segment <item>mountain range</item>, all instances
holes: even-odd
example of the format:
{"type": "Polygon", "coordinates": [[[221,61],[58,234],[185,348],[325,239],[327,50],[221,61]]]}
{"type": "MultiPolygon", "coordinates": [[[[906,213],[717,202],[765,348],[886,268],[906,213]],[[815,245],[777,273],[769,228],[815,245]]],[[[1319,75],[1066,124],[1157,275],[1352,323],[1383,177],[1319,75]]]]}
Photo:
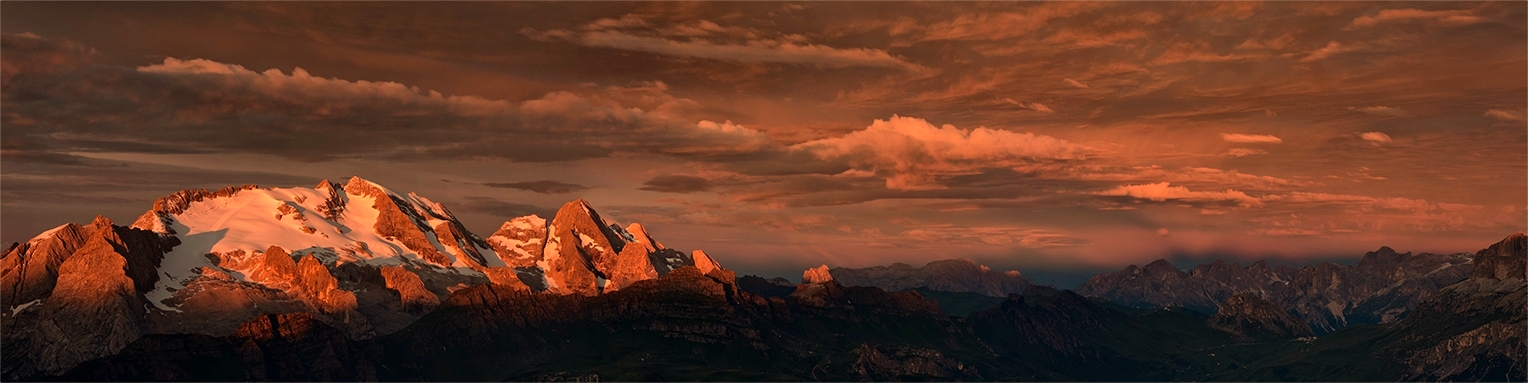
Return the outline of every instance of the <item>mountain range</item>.
{"type": "Polygon", "coordinates": [[[1051,380],[1524,380],[1526,239],[1520,232],[1473,254],[1400,254],[1383,247],[1352,266],[1323,264],[1299,268],[1213,263],[1182,271],[1163,261],[1096,276],[1072,292],[1034,284],[1017,271],[998,272],[969,260],[935,261],[919,268],[904,264],[861,269],[819,267],[804,271],[801,283],[736,274],[699,249],[688,253],[663,246],[638,222],[622,226],[602,218],[587,200],[568,201],[549,219],[533,215],[511,219],[485,239],[467,230],[446,207],[413,193],[402,194],[357,177],[341,185],[326,180],[311,188],[232,187],[214,191],[188,190],[165,196],[128,227],[101,217],[86,225],[66,224],[9,247],[0,261],[0,289],[4,380],[1051,380]]]}
{"type": "Polygon", "coordinates": [[[1220,303],[1237,294],[1253,294],[1290,310],[1319,333],[1327,333],[1351,324],[1368,323],[1389,323],[1401,318],[1424,300],[1444,287],[1465,280],[1473,267],[1471,254],[1424,254],[1398,253],[1388,247],[1365,254],[1357,264],[1348,266],[1328,262],[1296,269],[1286,266],[1271,267],[1262,261],[1246,267],[1217,260],[1182,272],[1166,260],[1158,260],[1143,267],[1132,265],[1118,272],[1096,275],[1075,289],[1078,293],[1133,307],[1151,308],[1177,306],[1207,313],[1215,313],[1220,303]]]}
{"type": "Polygon", "coordinates": [[[487,284],[517,291],[590,296],[615,291],[688,265],[711,271],[721,267],[701,251],[688,254],[661,246],[636,222],[624,228],[604,221],[586,200],[567,202],[550,221],[534,215],[509,220],[487,240],[470,232],[443,206],[417,194],[401,194],[356,176],[342,185],[325,180],[312,188],[262,188],[252,185],[215,190],[183,190],[159,199],[129,227],[99,217],[89,225],[65,224],[9,247],[0,263],[0,294],[3,298],[6,345],[4,376],[9,380],[41,374],[58,374],[84,361],[113,354],[146,334],[183,334],[228,335],[249,319],[264,315],[300,313],[343,332],[347,338],[364,339],[396,331],[429,313],[458,290],[487,284]]]}

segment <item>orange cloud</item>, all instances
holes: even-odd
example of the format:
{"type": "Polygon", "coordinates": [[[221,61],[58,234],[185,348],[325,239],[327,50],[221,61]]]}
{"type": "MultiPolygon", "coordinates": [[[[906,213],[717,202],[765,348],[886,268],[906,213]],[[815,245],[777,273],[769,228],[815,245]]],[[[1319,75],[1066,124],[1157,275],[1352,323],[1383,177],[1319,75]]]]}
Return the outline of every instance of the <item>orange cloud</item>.
{"type": "Polygon", "coordinates": [[[1124,196],[1160,202],[1174,200],[1197,202],[1219,202],[1224,201],[1233,202],[1243,208],[1264,206],[1261,201],[1242,192],[1231,189],[1221,192],[1214,192],[1192,191],[1182,186],[1171,186],[1167,181],[1157,183],[1133,185],[1123,185],[1108,190],[1092,193],[1096,195],[1113,196],[1124,196]]]}
{"type": "Polygon", "coordinates": [[[1022,108],[1042,113],[1054,113],[1054,110],[1043,104],[1036,102],[1019,102],[1008,98],[1004,98],[1003,101],[1022,108]]]}
{"type": "Polygon", "coordinates": [[[1311,62],[1323,60],[1337,54],[1355,51],[1357,48],[1349,46],[1345,46],[1337,41],[1331,41],[1325,46],[1315,50],[1305,57],[1299,60],[1299,62],[1311,62]]]}
{"type": "Polygon", "coordinates": [[[1233,148],[1221,155],[1229,157],[1242,157],[1246,156],[1255,155],[1267,154],[1268,152],[1264,150],[1257,149],[1241,148],[1233,148]]]}
{"type": "Polygon", "coordinates": [[[1486,20],[1481,17],[1472,15],[1470,11],[1464,10],[1432,11],[1413,9],[1388,9],[1371,16],[1364,16],[1354,19],[1349,28],[1368,27],[1388,22],[1419,21],[1431,22],[1446,26],[1458,26],[1479,23],[1486,20]]]}
{"type": "Polygon", "coordinates": [[[808,42],[804,36],[793,34],[779,34],[773,37],[763,37],[760,32],[741,28],[721,26],[703,19],[692,25],[679,25],[656,30],[657,35],[679,37],[686,40],[677,40],[627,29],[631,27],[647,27],[645,20],[628,16],[621,19],[602,19],[583,26],[580,31],[555,29],[539,32],[529,28],[521,29],[521,34],[542,41],[566,41],[586,46],[645,52],[662,55],[750,63],[780,63],[832,68],[859,66],[902,68],[912,70],[926,69],[878,49],[862,48],[837,48],[808,42]],[[741,42],[716,42],[706,39],[712,35],[745,39],[741,42]]]}
{"type": "Polygon", "coordinates": [[[1360,136],[1363,140],[1371,142],[1377,145],[1380,144],[1391,143],[1392,139],[1389,135],[1382,132],[1365,132],[1360,134],[1360,136]]]}
{"type": "Polygon", "coordinates": [[[137,67],[138,72],[157,75],[200,76],[224,82],[227,86],[241,88],[241,91],[257,93],[261,96],[293,102],[310,103],[321,100],[331,112],[355,106],[385,104],[408,104],[412,106],[437,107],[446,109],[455,114],[480,116],[507,113],[513,108],[509,102],[472,96],[445,96],[436,91],[426,91],[394,82],[351,81],[334,78],[314,77],[302,68],[295,68],[289,76],[276,68],[257,73],[238,65],[228,64],[202,59],[181,60],[167,57],[162,63],[137,67]]]}
{"type": "Polygon", "coordinates": [[[1362,113],[1371,115],[1395,117],[1404,116],[1408,114],[1408,112],[1399,108],[1384,106],[1371,106],[1362,108],[1354,107],[1349,107],[1348,110],[1356,111],[1362,113]]]}
{"type": "Polygon", "coordinates": [[[856,169],[868,170],[886,178],[887,188],[902,190],[942,189],[937,180],[945,176],[977,173],[980,169],[1009,167],[1024,163],[1083,159],[1089,151],[1087,147],[1048,136],[979,127],[974,129],[960,129],[951,125],[935,126],[922,119],[895,115],[887,120],[876,120],[867,128],[844,136],[800,143],[792,148],[812,153],[822,160],[843,160],[856,169]]]}
{"type": "Polygon", "coordinates": [[[1502,121],[1515,122],[1521,122],[1528,121],[1528,119],[1523,112],[1495,109],[1491,109],[1484,113],[1485,116],[1491,117],[1502,121]]]}
{"type": "Polygon", "coordinates": [[[1258,135],[1221,133],[1222,139],[1228,142],[1239,143],[1256,143],[1275,144],[1282,143],[1281,139],[1272,135],[1258,135]]]}

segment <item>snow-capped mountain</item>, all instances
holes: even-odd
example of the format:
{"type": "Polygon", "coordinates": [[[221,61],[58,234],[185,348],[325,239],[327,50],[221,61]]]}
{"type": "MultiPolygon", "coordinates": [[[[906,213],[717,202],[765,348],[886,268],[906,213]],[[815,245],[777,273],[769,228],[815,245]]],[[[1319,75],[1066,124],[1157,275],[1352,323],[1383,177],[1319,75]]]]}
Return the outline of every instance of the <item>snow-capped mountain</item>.
{"type": "Polygon", "coordinates": [[[178,311],[188,297],[187,287],[200,278],[233,279],[283,291],[293,286],[285,265],[294,258],[331,267],[347,264],[374,266],[403,266],[438,273],[459,275],[467,279],[488,278],[491,269],[506,266],[481,238],[468,232],[444,206],[412,193],[404,196],[361,178],[353,178],[342,187],[326,180],[311,188],[257,188],[252,185],[209,192],[198,190],[182,191],[156,201],[154,208],[140,217],[132,226],[176,238],[180,244],[167,253],[158,270],[163,277],[146,298],[161,310],[178,311]]]}
{"type": "Polygon", "coordinates": [[[486,240],[466,229],[445,206],[413,193],[402,194],[356,176],[342,185],[325,180],[312,188],[262,188],[251,185],[216,190],[183,190],[160,199],[130,226],[119,226],[102,217],[89,225],[66,224],[10,247],[0,262],[0,297],[7,323],[6,345],[39,345],[27,349],[28,367],[54,374],[81,361],[112,353],[145,333],[196,333],[222,337],[259,315],[303,312],[360,340],[395,331],[414,321],[460,289],[489,283],[514,290],[560,294],[600,295],[687,266],[702,266],[704,273],[720,267],[699,250],[694,257],[661,245],[638,223],[623,228],[602,218],[586,200],[575,200],[563,206],[551,221],[533,215],[512,219],[486,240]],[[39,322],[47,322],[66,331],[42,331],[39,322]],[[114,321],[112,326],[90,326],[92,319],[114,321]],[[84,300],[97,308],[62,303],[84,300]]]}

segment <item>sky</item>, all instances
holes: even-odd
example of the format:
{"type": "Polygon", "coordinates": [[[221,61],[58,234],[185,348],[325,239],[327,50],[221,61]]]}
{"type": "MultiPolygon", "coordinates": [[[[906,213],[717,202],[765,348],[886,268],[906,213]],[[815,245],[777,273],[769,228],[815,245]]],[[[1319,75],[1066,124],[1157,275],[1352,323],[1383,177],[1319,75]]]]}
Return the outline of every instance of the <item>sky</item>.
{"type": "Polygon", "coordinates": [[[460,3],[44,3],[0,2],[0,240],[16,243],[65,222],[88,222],[99,213],[125,225],[150,208],[153,200],[179,190],[249,184],[289,188],[357,176],[441,202],[479,235],[491,234],[504,220],[527,214],[548,215],[573,198],[587,198],[609,221],[642,223],[668,247],[707,250],[728,269],[791,279],[810,266],[861,267],[965,257],[1068,288],[1089,274],[1166,257],[1182,268],[1207,259],[1294,264],[1353,260],[1383,245],[1404,252],[1474,252],[1528,225],[1528,2],[1211,2],[903,3],[872,2],[460,3]]]}

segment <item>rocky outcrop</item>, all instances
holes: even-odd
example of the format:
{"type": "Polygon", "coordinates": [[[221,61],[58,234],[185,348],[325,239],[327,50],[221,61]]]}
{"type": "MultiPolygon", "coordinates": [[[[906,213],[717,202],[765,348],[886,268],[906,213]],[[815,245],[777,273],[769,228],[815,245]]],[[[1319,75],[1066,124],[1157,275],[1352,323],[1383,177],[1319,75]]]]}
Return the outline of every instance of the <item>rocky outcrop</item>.
{"type": "Polygon", "coordinates": [[[642,225],[634,223],[624,228],[604,220],[588,202],[580,199],[564,204],[549,223],[535,215],[516,218],[506,222],[487,241],[497,254],[516,270],[522,282],[534,291],[549,291],[566,294],[597,295],[626,288],[639,281],[657,278],[684,266],[698,266],[709,272],[723,268],[702,251],[696,256],[687,256],[682,252],[664,247],[650,236],[642,225]]]}
{"type": "Polygon", "coordinates": [[[1309,325],[1270,302],[1263,300],[1252,294],[1236,294],[1222,303],[1218,312],[1206,321],[1210,326],[1240,338],[1251,338],[1257,335],[1267,334],[1284,338],[1305,337],[1314,335],[1309,325]]]}
{"type": "Polygon", "coordinates": [[[427,290],[424,284],[416,274],[402,267],[396,266],[390,266],[381,268],[381,273],[385,280],[386,287],[398,293],[400,297],[400,302],[407,311],[418,313],[426,312],[439,305],[440,301],[436,295],[427,290]]]}
{"type": "Polygon", "coordinates": [[[832,268],[832,275],[838,282],[846,285],[873,286],[892,291],[926,288],[932,290],[954,292],[970,292],[997,297],[1004,297],[1010,294],[1022,294],[1032,283],[1019,272],[1012,270],[999,272],[968,259],[955,259],[930,262],[921,267],[915,268],[907,264],[897,263],[890,266],[880,266],[856,269],[848,268],[832,268]]]}
{"type": "MultiPolygon", "coordinates": [[[[41,251],[75,248],[57,267],[56,279],[46,297],[35,303],[38,309],[18,316],[12,314],[6,324],[5,338],[6,348],[4,373],[7,381],[37,373],[58,373],[83,361],[115,353],[142,334],[144,325],[142,319],[145,304],[138,289],[139,282],[130,277],[132,265],[128,258],[135,255],[125,250],[126,243],[109,220],[99,217],[88,227],[65,227],[53,233],[67,236],[34,249],[41,251]],[[83,241],[78,246],[67,246],[72,241],[83,241]]],[[[58,253],[36,254],[40,257],[56,258],[58,253]]],[[[9,273],[24,274],[21,270],[6,269],[9,273]]],[[[7,257],[26,257],[18,252],[7,257]]],[[[20,267],[28,262],[16,262],[20,267]]]]}
{"type": "Polygon", "coordinates": [[[403,209],[408,204],[370,182],[354,176],[344,187],[346,193],[370,198],[374,200],[372,208],[376,210],[378,215],[374,228],[377,234],[393,239],[403,244],[428,262],[441,267],[450,267],[453,263],[451,258],[432,245],[426,235],[426,231],[433,232],[425,220],[413,209],[403,209]]]}
{"type": "Polygon", "coordinates": [[[298,280],[299,273],[297,263],[286,250],[278,246],[269,246],[267,250],[258,256],[259,267],[254,267],[246,277],[250,280],[274,286],[293,286],[298,280]]]}
{"type": "Polygon", "coordinates": [[[637,242],[642,243],[651,248],[658,249],[667,248],[659,242],[651,237],[644,226],[639,223],[633,222],[626,227],[625,231],[631,234],[633,239],[637,242]]]}
{"type": "Polygon", "coordinates": [[[580,199],[564,204],[559,210],[549,226],[547,246],[543,252],[547,264],[545,274],[548,279],[556,281],[552,287],[555,291],[586,296],[599,294],[608,278],[599,266],[604,265],[608,271],[615,263],[618,250],[611,244],[610,236],[604,234],[608,230],[593,214],[586,201],[580,199]]]}
{"type": "Polygon", "coordinates": [[[304,313],[262,315],[240,325],[231,334],[216,337],[203,335],[159,334],[145,336],[117,355],[84,363],[56,379],[68,381],[375,381],[377,368],[371,357],[377,351],[362,349],[352,341],[346,339],[345,334],[304,313]]]}
{"type": "Polygon", "coordinates": [[[68,223],[40,235],[24,243],[13,244],[0,259],[0,298],[7,308],[45,298],[51,293],[57,281],[62,264],[85,245],[98,238],[104,239],[109,245],[111,251],[124,259],[127,274],[133,281],[133,291],[145,292],[153,288],[159,277],[155,270],[166,251],[179,242],[160,237],[149,231],[117,226],[103,216],[98,216],[91,224],[83,226],[72,223],[68,223]]]}
{"type": "Polygon", "coordinates": [[[344,314],[356,308],[356,298],[354,294],[348,291],[338,289],[338,283],[327,267],[311,255],[305,255],[297,265],[299,285],[296,291],[310,304],[315,306],[325,313],[337,313],[344,314]]]}
{"type": "Polygon", "coordinates": [[[864,343],[854,350],[856,357],[850,369],[865,381],[896,381],[918,379],[953,381],[969,379],[979,380],[983,379],[974,367],[969,367],[964,363],[946,356],[936,350],[901,346],[874,347],[864,343]]]}
{"type": "Polygon", "coordinates": [[[1079,293],[1134,307],[1184,307],[1207,314],[1218,312],[1219,303],[1237,294],[1252,294],[1289,310],[1319,333],[1330,332],[1350,324],[1367,323],[1389,323],[1403,317],[1423,300],[1444,287],[1464,279],[1471,271],[1471,258],[1466,254],[1449,255],[1397,253],[1387,247],[1368,253],[1354,266],[1325,263],[1300,268],[1272,267],[1261,261],[1247,267],[1220,261],[1200,265],[1188,271],[1180,271],[1165,260],[1155,261],[1143,268],[1132,265],[1121,271],[1096,275],[1075,290],[1079,293]]]}
{"type": "Polygon", "coordinates": [[[767,298],[770,297],[782,297],[787,296],[794,292],[796,285],[782,278],[766,279],[752,275],[745,275],[737,279],[738,288],[752,294],[767,298]]]}
{"type": "Polygon", "coordinates": [[[546,220],[536,215],[529,215],[506,221],[488,240],[489,245],[510,267],[534,267],[537,261],[543,260],[543,251],[547,243],[548,226],[546,220]]]}
{"type": "Polygon", "coordinates": [[[833,281],[833,277],[831,274],[827,265],[824,264],[817,267],[809,269],[803,272],[802,283],[807,284],[819,284],[833,281]]]}
{"type": "Polygon", "coordinates": [[[56,283],[59,266],[81,246],[85,244],[89,235],[95,233],[87,233],[84,228],[70,222],[26,242],[12,245],[0,260],[4,272],[0,276],[0,294],[7,308],[46,297],[52,290],[56,283]]]}
{"type": "Polygon", "coordinates": [[[709,273],[714,270],[718,270],[722,269],[721,265],[703,251],[698,249],[693,251],[692,256],[695,267],[700,270],[704,274],[709,273]]]}
{"type": "Polygon", "coordinates": [[[1528,279],[1528,256],[1524,255],[1528,250],[1528,236],[1520,232],[1511,235],[1499,242],[1477,252],[1474,259],[1474,267],[1470,278],[1495,279],[1499,280],[1512,279],[1528,279]]]}
{"type": "Polygon", "coordinates": [[[0,274],[6,306],[4,326],[4,378],[11,380],[39,373],[56,373],[83,361],[117,352],[144,332],[145,302],[141,296],[159,280],[155,270],[164,252],[173,244],[146,230],[117,226],[102,215],[88,225],[67,224],[36,237],[24,245],[12,245],[1,262],[0,274]]]}
{"type": "Polygon", "coordinates": [[[604,287],[604,292],[610,292],[625,288],[638,281],[659,278],[659,271],[653,267],[653,260],[648,256],[655,251],[643,243],[635,242],[625,245],[617,257],[617,261],[608,269],[609,280],[604,287]]]}

